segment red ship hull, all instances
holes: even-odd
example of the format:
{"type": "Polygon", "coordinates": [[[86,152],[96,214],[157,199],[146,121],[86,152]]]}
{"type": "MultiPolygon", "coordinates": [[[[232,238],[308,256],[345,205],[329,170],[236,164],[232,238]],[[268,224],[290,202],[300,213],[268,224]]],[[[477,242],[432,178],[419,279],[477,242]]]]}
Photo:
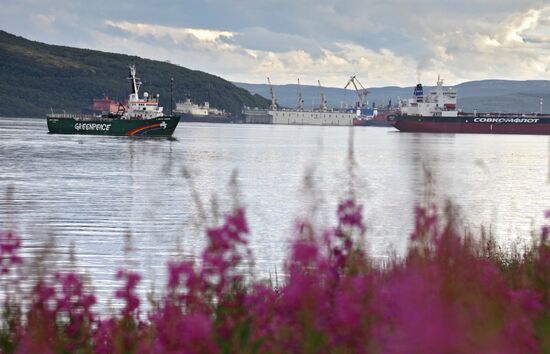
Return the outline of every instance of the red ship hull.
{"type": "Polygon", "coordinates": [[[456,117],[434,117],[397,115],[392,117],[394,127],[403,132],[447,133],[493,134],[515,134],[538,135],[550,135],[550,116],[543,116],[539,115],[535,116],[511,115],[487,115],[483,116],[463,115],[456,117]]]}
{"type": "Polygon", "coordinates": [[[353,124],[355,126],[368,126],[387,127],[391,127],[393,123],[392,121],[388,120],[392,113],[395,113],[395,110],[387,110],[378,113],[374,118],[370,119],[354,119],[353,124]]]}

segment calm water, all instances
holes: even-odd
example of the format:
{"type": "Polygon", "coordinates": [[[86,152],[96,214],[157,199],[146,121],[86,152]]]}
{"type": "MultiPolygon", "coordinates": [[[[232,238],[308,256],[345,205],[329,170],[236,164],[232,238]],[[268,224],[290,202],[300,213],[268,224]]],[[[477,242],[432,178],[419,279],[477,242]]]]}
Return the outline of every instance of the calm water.
{"type": "MultiPolygon", "coordinates": [[[[77,265],[89,273],[104,303],[118,284],[114,279],[115,270],[124,265],[138,269],[158,285],[164,284],[164,262],[180,253],[188,257],[200,254],[204,239],[199,209],[194,194],[198,195],[206,212],[211,215],[218,205],[221,211],[228,210],[233,200],[229,181],[233,171],[238,170],[239,198],[247,208],[251,230],[251,246],[256,262],[256,274],[263,276],[281,270],[295,216],[312,214],[329,225],[334,219],[335,206],[351,181],[346,167],[350,127],[180,124],[175,133],[175,139],[140,140],[114,137],[48,135],[45,120],[0,118],[0,218],[4,228],[12,225],[24,238],[27,258],[46,244],[51,234],[55,236],[56,247],[45,265],[62,269],[69,267],[69,248],[74,244],[77,265]],[[308,192],[302,185],[306,174],[313,177],[315,193],[308,192]],[[191,183],[183,177],[183,169],[192,175],[191,183]]],[[[368,248],[373,256],[384,257],[391,252],[404,253],[412,224],[413,205],[423,200],[425,193],[425,166],[431,170],[434,181],[432,187],[436,200],[452,199],[460,206],[467,224],[474,229],[482,225],[490,227],[504,246],[517,238],[529,240],[531,231],[543,223],[543,213],[550,205],[548,137],[530,136],[440,135],[399,133],[392,128],[356,127],[354,131],[357,194],[364,203],[368,229],[368,248]]],[[[144,282],[141,291],[149,290],[151,284],[144,282]]]]}

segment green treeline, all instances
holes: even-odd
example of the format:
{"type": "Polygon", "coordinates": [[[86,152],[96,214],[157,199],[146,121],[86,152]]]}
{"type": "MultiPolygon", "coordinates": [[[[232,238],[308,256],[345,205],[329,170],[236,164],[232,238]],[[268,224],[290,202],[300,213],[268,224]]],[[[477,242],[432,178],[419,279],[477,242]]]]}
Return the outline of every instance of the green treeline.
{"type": "Polygon", "coordinates": [[[192,70],[165,62],[144,59],[134,56],[52,45],[31,41],[0,30],[0,116],[25,117],[41,117],[52,110],[78,113],[89,106],[93,98],[101,98],[104,94],[114,99],[125,100],[129,92],[128,75],[128,65],[134,64],[143,83],[141,93],[146,91],[153,94],[159,93],[161,103],[167,112],[170,107],[170,78],[174,78],[174,101],[182,100],[189,94],[197,104],[208,100],[212,106],[235,114],[239,113],[244,105],[248,106],[267,107],[269,103],[266,99],[258,95],[251,95],[247,90],[239,88],[222,78],[199,71],[192,70]]]}

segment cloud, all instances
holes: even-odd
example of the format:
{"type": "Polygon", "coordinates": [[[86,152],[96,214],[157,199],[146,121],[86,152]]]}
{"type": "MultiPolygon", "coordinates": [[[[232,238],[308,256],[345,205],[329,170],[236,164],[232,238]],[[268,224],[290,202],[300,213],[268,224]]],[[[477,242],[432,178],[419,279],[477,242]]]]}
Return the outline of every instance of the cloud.
{"type": "MultiPolygon", "coordinates": [[[[121,31],[107,34],[100,31],[95,33],[95,46],[105,50],[122,50],[130,54],[151,53],[147,56],[162,60],[167,60],[181,65],[214,73],[225,72],[224,76],[234,81],[264,82],[268,75],[277,83],[294,82],[299,76],[303,82],[314,84],[319,80],[328,85],[342,86],[350,75],[361,71],[366,76],[369,71],[373,73],[368,79],[374,84],[382,85],[389,77],[393,77],[396,84],[406,84],[405,76],[398,74],[405,67],[415,67],[411,59],[400,57],[390,50],[385,48],[375,51],[350,42],[338,42],[326,47],[311,44],[308,52],[293,45],[280,47],[278,51],[264,49],[253,49],[256,45],[250,41],[250,31],[244,36],[240,33],[224,31],[152,25],[148,24],[124,22],[118,23],[109,20],[105,22],[107,29],[115,28],[121,31]]],[[[279,39],[279,34],[259,31],[261,38],[269,37],[274,40],[279,39]]],[[[291,38],[294,43],[306,42],[305,38],[283,34],[281,38],[291,38]]]]}
{"type": "Polygon", "coordinates": [[[120,29],[130,34],[138,36],[150,35],[159,38],[167,36],[171,38],[176,43],[183,42],[189,40],[197,40],[201,42],[215,43],[224,38],[230,38],[234,36],[234,33],[227,31],[220,31],[209,29],[179,28],[159,25],[155,25],[140,23],[133,23],[125,21],[119,22],[108,20],[104,22],[108,26],[120,29]]]}
{"type": "Polygon", "coordinates": [[[467,0],[456,2],[430,0],[402,1],[348,0],[337,2],[326,0],[270,0],[259,2],[251,0],[188,0],[184,5],[166,0],[158,0],[153,12],[141,11],[151,5],[147,2],[121,0],[115,5],[104,0],[99,0],[91,7],[89,2],[61,0],[21,0],[21,2],[4,4],[0,17],[3,29],[35,39],[52,43],[133,54],[154,59],[167,60],[194,69],[206,71],[234,81],[263,82],[268,74],[276,83],[294,82],[298,76],[305,83],[316,83],[318,78],[326,85],[340,86],[349,75],[355,74],[370,86],[393,85],[413,85],[419,78],[429,84],[440,74],[451,84],[474,79],[500,78],[505,79],[550,79],[550,6],[541,5],[540,0],[467,0]]]}
{"type": "Polygon", "coordinates": [[[544,15],[550,12],[550,7],[544,7],[537,9],[530,9],[512,14],[490,24],[474,23],[460,31],[444,33],[434,37],[434,48],[445,48],[444,52],[438,54],[436,49],[430,67],[444,66],[452,69],[458,80],[493,78],[526,79],[535,79],[548,78],[550,66],[550,47],[549,36],[544,34],[548,29],[548,25],[542,21],[544,15]]]}

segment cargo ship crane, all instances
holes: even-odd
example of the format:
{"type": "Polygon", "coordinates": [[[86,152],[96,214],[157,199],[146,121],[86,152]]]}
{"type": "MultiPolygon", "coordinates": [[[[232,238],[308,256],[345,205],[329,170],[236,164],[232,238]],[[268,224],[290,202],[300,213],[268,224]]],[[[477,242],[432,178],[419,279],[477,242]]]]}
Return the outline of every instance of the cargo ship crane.
{"type": "Polygon", "coordinates": [[[358,96],[360,107],[364,107],[364,106],[368,105],[367,96],[369,92],[359,81],[356,77],[355,75],[351,76],[348,82],[343,89],[347,89],[351,83],[353,85],[358,96]]]}
{"type": "Polygon", "coordinates": [[[269,77],[267,79],[270,87],[271,101],[271,107],[270,105],[271,110],[277,110],[277,105],[275,93],[269,77]]]}
{"type": "Polygon", "coordinates": [[[322,112],[326,112],[327,110],[327,102],[326,97],[324,93],[323,89],[321,85],[320,80],[318,80],[319,88],[320,88],[321,100],[321,110],[322,112]]]}
{"type": "Polygon", "coordinates": [[[303,95],[301,90],[300,81],[298,77],[298,84],[297,88],[298,92],[298,110],[303,111],[304,109],[304,102],[303,95]]]}

